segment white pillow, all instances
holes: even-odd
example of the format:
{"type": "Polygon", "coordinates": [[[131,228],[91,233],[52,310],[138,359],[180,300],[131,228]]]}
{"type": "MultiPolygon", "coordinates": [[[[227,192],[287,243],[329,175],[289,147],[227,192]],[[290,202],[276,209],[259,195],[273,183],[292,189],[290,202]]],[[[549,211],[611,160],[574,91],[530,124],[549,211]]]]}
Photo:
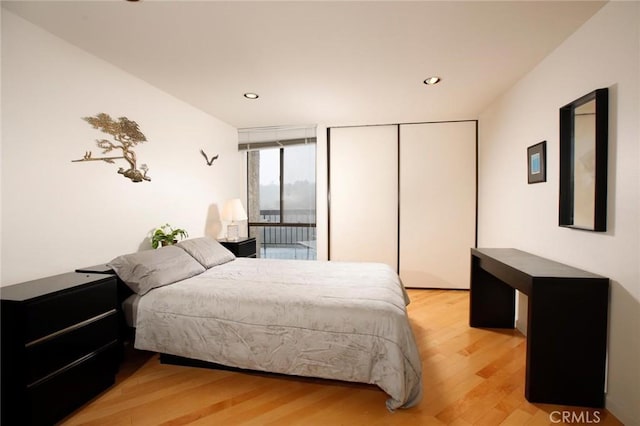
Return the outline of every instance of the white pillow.
{"type": "Polygon", "coordinates": [[[234,254],[213,238],[205,237],[182,240],[177,246],[183,249],[203,266],[208,269],[231,261],[236,259],[234,254]]]}
{"type": "Polygon", "coordinates": [[[168,246],[155,250],[148,250],[120,256],[116,258],[109,263],[121,280],[137,294],[143,295],[154,288],[168,285],[192,277],[205,271],[202,265],[183,250],[174,246],[168,246]]]}

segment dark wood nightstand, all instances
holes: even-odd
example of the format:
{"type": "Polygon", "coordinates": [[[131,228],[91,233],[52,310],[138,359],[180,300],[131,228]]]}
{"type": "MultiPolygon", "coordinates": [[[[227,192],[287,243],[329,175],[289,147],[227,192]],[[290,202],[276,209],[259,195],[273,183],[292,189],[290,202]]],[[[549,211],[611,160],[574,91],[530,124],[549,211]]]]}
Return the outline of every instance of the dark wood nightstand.
{"type": "Polygon", "coordinates": [[[118,321],[116,305],[116,277],[111,275],[72,272],[0,288],[1,309],[2,393],[2,424],[53,424],[114,383],[119,361],[118,321]]]}
{"type": "MultiPolygon", "coordinates": [[[[86,273],[111,275],[117,279],[117,305],[119,328],[119,337],[121,344],[128,342],[132,343],[135,330],[128,325],[123,312],[122,304],[133,292],[116,274],[112,267],[108,264],[100,264],[96,265],[76,269],[75,272],[80,273],[86,273]]],[[[124,351],[123,349],[122,357],[124,357],[124,351]]]]}
{"type": "Polygon", "coordinates": [[[112,267],[108,264],[100,264],[98,265],[90,266],[76,269],[75,272],[82,273],[89,273],[102,274],[115,275],[115,272],[112,267]]]}
{"type": "Polygon", "coordinates": [[[235,241],[231,241],[224,239],[218,241],[229,250],[237,257],[244,257],[257,258],[256,239],[252,237],[249,238],[245,237],[246,238],[241,238],[235,241]]]}

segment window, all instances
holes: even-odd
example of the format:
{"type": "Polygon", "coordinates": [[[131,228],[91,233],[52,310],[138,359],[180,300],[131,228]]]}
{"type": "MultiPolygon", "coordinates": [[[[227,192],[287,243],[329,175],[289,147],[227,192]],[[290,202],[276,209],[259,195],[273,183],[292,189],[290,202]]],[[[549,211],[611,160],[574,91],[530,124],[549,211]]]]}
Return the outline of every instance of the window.
{"type": "Polygon", "coordinates": [[[256,238],[259,257],[293,259],[316,259],[316,152],[315,137],[287,144],[282,141],[262,145],[260,148],[247,151],[247,164],[249,235],[256,238]]]}

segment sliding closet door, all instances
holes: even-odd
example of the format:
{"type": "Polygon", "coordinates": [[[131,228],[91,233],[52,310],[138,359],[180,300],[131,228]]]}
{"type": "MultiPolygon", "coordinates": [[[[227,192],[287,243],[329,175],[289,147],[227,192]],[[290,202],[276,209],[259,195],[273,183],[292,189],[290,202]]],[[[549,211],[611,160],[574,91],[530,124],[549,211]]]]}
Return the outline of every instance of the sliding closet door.
{"type": "Polygon", "coordinates": [[[433,123],[400,125],[400,275],[405,286],[431,288],[469,288],[470,272],[470,248],[475,246],[476,224],[476,122],[433,123]]]}
{"type": "Polygon", "coordinates": [[[330,222],[329,237],[329,255],[331,260],[381,262],[397,269],[398,245],[398,153],[397,126],[371,126],[367,127],[331,128],[329,135],[329,187],[330,197],[329,218],[330,222]]]}

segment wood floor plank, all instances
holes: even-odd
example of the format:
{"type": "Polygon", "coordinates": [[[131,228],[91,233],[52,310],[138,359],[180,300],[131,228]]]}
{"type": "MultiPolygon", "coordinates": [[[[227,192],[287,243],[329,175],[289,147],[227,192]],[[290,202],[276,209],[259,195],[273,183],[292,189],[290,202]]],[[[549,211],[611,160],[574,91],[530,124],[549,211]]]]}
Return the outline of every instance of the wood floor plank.
{"type": "Polygon", "coordinates": [[[157,355],[129,348],[115,385],[64,419],[62,425],[204,426],[269,425],[301,425],[306,426],[361,425],[365,426],[408,425],[460,426],[477,425],[552,425],[551,416],[558,416],[559,412],[589,413],[591,419],[598,418],[601,425],[622,425],[617,419],[605,410],[530,403],[524,398],[526,339],[518,331],[470,328],[468,324],[469,292],[462,290],[428,290],[408,289],[411,300],[408,311],[423,363],[423,400],[415,407],[390,413],[384,405],[387,395],[376,386],[280,375],[205,369],[161,364],[157,355]]]}
{"type": "Polygon", "coordinates": [[[533,415],[525,411],[519,409],[515,409],[501,422],[498,424],[501,426],[521,426],[528,423],[533,415]]]}

